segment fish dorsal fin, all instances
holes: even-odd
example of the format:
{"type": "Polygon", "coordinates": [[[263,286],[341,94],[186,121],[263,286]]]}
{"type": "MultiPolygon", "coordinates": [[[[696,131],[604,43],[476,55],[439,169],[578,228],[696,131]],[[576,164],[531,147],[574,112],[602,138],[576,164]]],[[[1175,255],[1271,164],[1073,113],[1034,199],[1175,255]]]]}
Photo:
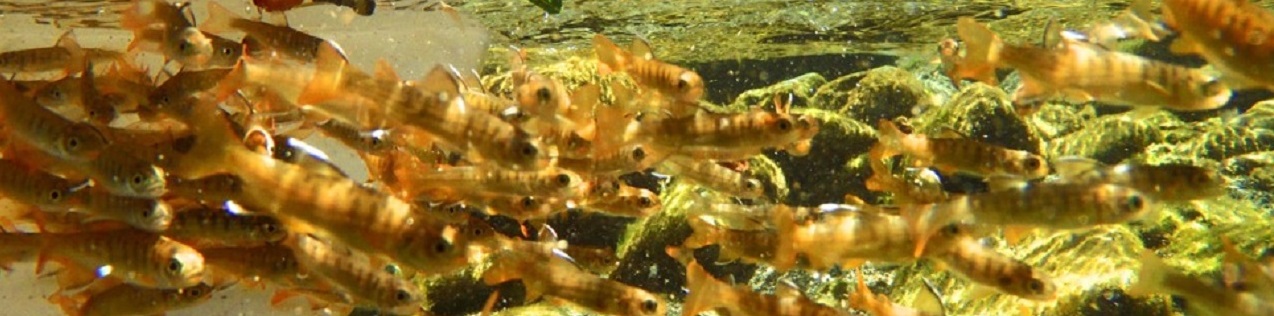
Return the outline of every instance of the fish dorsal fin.
{"type": "Polygon", "coordinates": [[[424,78],[421,79],[419,86],[425,91],[433,93],[450,93],[451,97],[455,97],[460,88],[457,80],[445,67],[438,65],[429,71],[424,78]]]}
{"type": "Polygon", "coordinates": [[[649,60],[654,60],[655,56],[649,42],[640,36],[635,38],[631,44],[630,53],[634,56],[649,60]]]}
{"type": "Polygon", "coordinates": [[[373,73],[375,77],[380,79],[391,80],[395,82],[401,81],[401,78],[388,62],[387,60],[383,59],[378,59],[375,64],[373,73]]]}
{"type": "Polygon", "coordinates": [[[914,308],[923,312],[927,315],[945,316],[945,309],[941,297],[941,293],[935,285],[927,278],[922,278],[926,290],[920,292],[915,299],[910,305],[914,308]]]}
{"type": "Polygon", "coordinates": [[[1020,190],[1025,188],[1030,185],[1027,180],[1019,177],[1008,175],[993,175],[986,178],[990,193],[991,192],[995,192],[1013,190],[1020,190]]]}
{"type": "Polygon", "coordinates": [[[1098,172],[1106,166],[1101,162],[1090,158],[1079,156],[1066,156],[1058,158],[1053,161],[1053,166],[1059,177],[1065,180],[1079,180],[1092,174],[1092,172],[1098,172]]]}
{"type": "Polygon", "coordinates": [[[65,73],[68,75],[72,73],[77,73],[82,72],[85,61],[87,58],[83,49],[78,43],[72,31],[68,30],[60,36],[55,46],[66,49],[70,57],[69,61],[66,65],[65,73]]]}

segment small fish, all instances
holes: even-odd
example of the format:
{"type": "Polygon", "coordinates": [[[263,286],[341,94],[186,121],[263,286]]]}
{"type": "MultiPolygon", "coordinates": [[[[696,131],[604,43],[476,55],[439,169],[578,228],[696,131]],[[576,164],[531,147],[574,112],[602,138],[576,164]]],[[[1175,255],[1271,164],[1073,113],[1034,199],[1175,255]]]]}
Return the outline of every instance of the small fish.
{"type": "Polygon", "coordinates": [[[189,179],[170,174],[166,180],[168,190],[170,194],[208,203],[216,204],[235,199],[243,194],[243,180],[235,174],[229,173],[218,173],[199,178],[189,179]]]}
{"type": "Polygon", "coordinates": [[[203,259],[199,252],[188,246],[152,233],[129,229],[76,233],[3,233],[1,248],[7,249],[24,248],[40,249],[40,260],[37,264],[38,274],[46,260],[50,258],[59,262],[75,264],[80,267],[96,270],[99,276],[118,276],[131,283],[156,288],[180,288],[194,286],[200,283],[204,269],[203,259]]]}
{"type": "MultiPolygon", "coordinates": [[[[927,256],[940,262],[947,268],[982,286],[987,286],[1000,292],[1032,300],[1049,301],[1056,298],[1057,287],[1049,275],[1020,261],[989,249],[980,243],[977,238],[966,233],[964,228],[957,225],[948,225],[936,236],[931,249],[927,251],[927,256]]],[[[976,288],[971,296],[975,299],[991,294],[983,288],[976,288]]]]}
{"type": "Polygon", "coordinates": [[[86,221],[93,221],[107,219],[122,221],[138,229],[154,232],[161,232],[168,228],[173,218],[172,208],[165,201],[152,198],[144,198],[116,195],[105,190],[93,189],[84,189],[73,192],[72,198],[75,203],[72,210],[91,215],[86,221]]]}
{"type": "Polygon", "coordinates": [[[967,47],[965,57],[959,61],[948,75],[955,81],[968,78],[995,85],[994,69],[1002,66],[1016,68],[1023,79],[1023,85],[1015,93],[1015,103],[1027,103],[1044,100],[1058,95],[1077,103],[1096,101],[1115,105],[1158,106],[1180,111],[1199,111],[1219,108],[1230,99],[1232,92],[1226,84],[1195,69],[1157,61],[1126,53],[1111,51],[1078,40],[1063,38],[1060,49],[1007,45],[986,26],[969,17],[962,17],[958,22],[959,32],[967,47]]]}
{"type": "Polygon", "coordinates": [[[285,26],[278,26],[262,22],[244,19],[239,17],[221,5],[215,2],[208,2],[209,18],[202,23],[199,27],[208,32],[222,34],[234,29],[245,33],[267,48],[286,57],[305,62],[315,61],[320,46],[325,44],[337,47],[335,43],[314,36],[285,26]]]}
{"type": "Polygon", "coordinates": [[[650,190],[623,185],[617,181],[607,183],[615,187],[601,190],[595,187],[603,183],[595,181],[589,184],[590,188],[586,198],[580,203],[581,207],[598,210],[610,214],[643,218],[658,212],[663,208],[659,196],[650,190]]]}
{"type": "Polygon", "coordinates": [[[594,36],[593,44],[597,52],[598,60],[612,71],[629,73],[640,85],[652,88],[674,99],[679,103],[686,104],[695,108],[705,92],[703,79],[695,72],[675,65],[665,63],[655,60],[650,48],[646,42],[640,40],[634,41],[632,52],[625,51],[603,35],[599,34],[594,36]]]}
{"type": "Polygon", "coordinates": [[[371,306],[397,314],[407,314],[420,309],[420,301],[422,297],[415,285],[382,269],[360,261],[358,256],[351,256],[351,250],[340,246],[328,244],[308,236],[298,236],[295,242],[295,254],[297,259],[307,270],[326,278],[334,285],[342,289],[352,303],[359,306],[371,306]]]}
{"type": "Polygon", "coordinates": [[[876,316],[941,316],[946,315],[936,288],[928,280],[924,280],[926,291],[921,292],[914,303],[917,309],[896,304],[883,294],[873,294],[864,281],[864,275],[860,269],[858,274],[856,291],[849,295],[849,306],[855,309],[862,310],[876,316]]]}
{"type": "Polygon", "coordinates": [[[630,141],[645,142],[677,154],[696,158],[727,159],[746,159],[761,153],[765,148],[801,148],[797,144],[807,141],[817,133],[819,126],[818,121],[808,117],[755,109],[745,113],[733,114],[721,114],[701,112],[689,116],[673,117],[654,115],[643,117],[629,128],[624,138],[630,141]]]}
{"type": "Polygon", "coordinates": [[[897,262],[909,262],[916,259],[910,248],[917,244],[909,224],[903,217],[892,215],[877,207],[864,205],[828,205],[816,221],[797,224],[796,219],[797,213],[790,211],[772,211],[772,222],[778,231],[779,241],[775,256],[775,268],[784,269],[792,267],[797,256],[806,258],[811,269],[825,270],[837,265],[847,268],[857,267],[868,261],[897,262]]]}
{"type": "Polygon", "coordinates": [[[709,310],[726,311],[721,314],[736,315],[792,315],[815,316],[850,315],[848,312],[820,304],[807,297],[792,284],[780,284],[773,295],[756,293],[749,288],[741,286],[732,286],[714,278],[698,262],[692,262],[687,265],[687,286],[689,293],[686,297],[681,315],[698,315],[709,310]]]}
{"type": "Polygon", "coordinates": [[[55,70],[64,70],[67,74],[83,72],[83,62],[105,63],[121,59],[123,54],[114,51],[99,49],[88,49],[80,47],[71,32],[67,32],[62,35],[55,46],[4,52],[0,52],[0,73],[18,73],[37,72],[55,70]]]}
{"type": "Polygon", "coordinates": [[[879,157],[887,157],[898,154],[905,154],[914,161],[913,167],[933,166],[944,173],[963,172],[984,176],[1003,175],[1017,176],[1032,179],[1046,176],[1049,172],[1049,167],[1042,156],[1025,151],[1009,149],[960,137],[940,137],[936,138],[904,133],[895,123],[882,119],[879,123],[879,157]]]}
{"type": "Polygon", "coordinates": [[[1179,164],[1146,165],[1136,164],[1121,164],[1107,167],[1098,161],[1080,157],[1063,157],[1053,161],[1060,177],[1068,181],[1109,183],[1133,188],[1157,201],[1169,202],[1197,200],[1219,196],[1225,193],[1227,182],[1216,170],[1203,168],[1191,165],[1179,164]]]}
{"type": "Polygon", "coordinates": [[[230,69],[210,69],[208,70],[188,70],[179,72],[165,81],[152,91],[149,97],[148,106],[141,109],[143,116],[153,116],[161,113],[181,119],[189,118],[188,112],[193,104],[193,95],[216,87],[218,83],[230,73],[230,69]]]}
{"type": "Polygon", "coordinates": [[[81,183],[77,183],[40,170],[34,169],[11,159],[0,159],[0,193],[6,198],[47,210],[54,210],[63,209],[72,204],[72,199],[75,191],[82,189],[87,185],[81,183]]]}
{"type": "Polygon", "coordinates": [[[679,156],[673,156],[664,160],[661,164],[657,165],[656,169],[675,176],[679,176],[721,192],[743,198],[760,198],[765,196],[764,188],[760,180],[751,177],[722,166],[712,161],[699,161],[679,156]]]}
{"type": "Polygon", "coordinates": [[[403,181],[411,182],[413,187],[422,190],[436,189],[450,191],[464,191],[466,196],[485,193],[501,195],[527,195],[549,197],[571,197],[579,194],[578,189],[583,179],[574,172],[565,169],[551,168],[534,171],[517,171],[487,167],[452,167],[433,171],[407,170],[407,174],[397,175],[403,181]]]}
{"type": "Polygon", "coordinates": [[[1168,294],[1184,298],[1188,304],[1186,306],[1187,311],[1193,314],[1218,316],[1225,315],[1241,315],[1245,316],[1274,315],[1274,302],[1262,299],[1253,292],[1243,292],[1223,287],[1185,274],[1170,266],[1152,252],[1145,251],[1140,255],[1141,267],[1138,273],[1138,280],[1128,289],[1129,295],[1140,296],[1156,294],[1168,294]]]}
{"type": "Polygon", "coordinates": [[[252,282],[262,281],[271,283],[282,287],[324,290],[329,287],[322,279],[310,276],[295,256],[294,251],[286,245],[276,244],[267,244],[251,247],[208,248],[200,250],[210,270],[219,277],[229,277],[252,282]]]}
{"type": "Polygon", "coordinates": [[[218,288],[202,283],[188,287],[172,289],[161,289],[144,287],[126,283],[113,286],[100,292],[92,293],[81,293],[76,296],[84,296],[82,305],[75,306],[73,297],[63,301],[63,309],[67,311],[68,315],[87,316],[132,315],[143,315],[162,314],[166,312],[189,308],[207,302],[218,288]]]}
{"type": "Polygon", "coordinates": [[[217,208],[197,204],[193,204],[176,211],[168,228],[161,233],[165,236],[201,248],[205,248],[209,245],[214,245],[226,247],[249,247],[283,240],[287,235],[287,231],[279,221],[271,217],[262,215],[236,214],[227,209],[217,208]]]}
{"type": "Polygon", "coordinates": [[[196,68],[203,68],[215,54],[212,40],[199,31],[184,15],[180,7],[162,0],[137,0],[121,12],[121,27],[134,32],[134,37],[128,46],[128,51],[142,50],[162,53],[165,57],[165,64],[173,59],[184,65],[196,68]]]}
{"type": "Polygon", "coordinates": [[[1172,0],[1163,2],[1162,10],[1165,24],[1180,35],[1171,43],[1170,50],[1175,54],[1200,56],[1222,72],[1224,81],[1235,89],[1252,88],[1271,88],[1274,81],[1274,66],[1259,62],[1270,59],[1272,41],[1270,29],[1274,28],[1274,13],[1250,1],[1218,0],[1172,0]]]}
{"type": "Polygon", "coordinates": [[[0,112],[4,125],[10,136],[58,158],[69,161],[87,161],[107,146],[108,140],[99,130],[86,123],[71,121],[51,111],[18,92],[8,81],[0,83],[0,112]]]}
{"type": "Polygon", "coordinates": [[[683,247],[690,249],[695,249],[718,244],[720,248],[716,262],[730,262],[738,260],[751,263],[763,263],[772,264],[777,263],[775,256],[778,248],[779,238],[777,229],[765,227],[756,227],[742,228],[721,223],[718,217],[707,215],[701,215],[688,218],[688,222],[693,231],[690,237],[683,242],[683,247]]]}
{"type": "Polygon", "coordinates": [[[908,218],[912,228],[919,235],[916,250],[917,256],[924,250],[924,241],[937,229],[951,223],[964,222],[1005,228],[1005,237],[1011,242],[1018,241],[1030,228],[1063,229],[1080,229],[1113,224],[1119,224],[1138,219],[1149,213],[1154,207],[1153,199],[1133,189],[1111,184],[1097,183],[1067,183],[1045,182],[1028,184],[1019,180],[1007,180],[1008,184],[992,184],[1004,188],[981,194],[960,196],[939,204],[904,207],[903,216],[908,218]]]}
{"type": "Polygon", "coordinates": [[[513,280],[521,279],[526,288],[525,301],[533,301],[545,295],[560,299],[598,313],[613,315],[665,315],[667,306],[663,299],[645,290],[592,274],[582,270],[557,251],[538,246],[518,247],[494,255],[493,264],[482,276],[483,282],[488,285],[494,285],[513,280]]]}
{"type": "Polygon", "coordinates": [[[108,146],[94,159],[86,164],[80,166],[79,170],[85,173],[94,180],[94,185],[104,188],[115,194],[133,197],[155,198],[160,196],[166,192],[166,182],[164,170],[135,155],[122,146],[108,146]]]}

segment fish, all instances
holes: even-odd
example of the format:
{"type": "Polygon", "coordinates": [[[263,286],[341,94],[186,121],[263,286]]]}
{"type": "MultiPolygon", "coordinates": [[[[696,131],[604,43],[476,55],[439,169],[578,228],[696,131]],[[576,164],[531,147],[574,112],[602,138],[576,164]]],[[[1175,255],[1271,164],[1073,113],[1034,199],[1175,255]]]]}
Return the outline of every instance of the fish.
{"type": "Polygon", "coordinates": [[[805,296],[801,290],[790,284],[780,284],[772,295],[757,293],[748,288],[740,286],[732,286],[715,279],[697,262],[690,262],[686,268],[688,294],[683,305],[682,315],[696,315],[711,310],[726,311],[722,314],[735,315],[804,315],[815,316],[850,315],[849,312],[820,304],[805,296]]]}
{"type": "Polygon", "coordinates": [[[711,188],[715,190],[742,198],[760,198],[766,195],[761,181],[754,178],[724,167],[712,161],[699,161],[679,156],[671,156],[655,167],[658,170],[676,176],[680,176],[694,182],[711,188]]]}
{"type": "Polygon", "coordinates": [[[1271,34],[1267,30],[1274,28],[1274,14],[1258,5],[1249,1],[1215,0],[1174,0],[1162,2],[1163,23],[1180,35],[1168,47],[1172,53],[1180,55],[1198,55],[1222,73],[1223,82],[1235,89],[1252,88],[1271,88],[1274,78],[1270,74],[1271,66],[1258,61],[1270,59],[1271,34]]]}
{"type": "Polygon", "coordinates": [[[675,154],[698,158],[725,160],[746,159],[761,153],[765,148],[798,148],[794,145],[807,141],[815,135],[819,127],[817,120],[804,116],[794,116],[790,114],[754,109],[744,113],[732,114],[723,114],[700,112],[693,115],[681,117],[663,116],[656,114],[644,116],[627,130],[624,139],[633,142],[643,142],[675,154]]]}
{"type": "Polygon", "coordinates": [[[921,242],[916,244],[916,255],[920,254],[924,248],[924,244],[935,230],[952,223],[964,222],[1005,228],[1005,238],[1011,242],[1018,241],[1030,228],[1041,228],[1057,230],[1082,229],[1103,225],[1120,224],[1139,219],[1150,213],[1154,208],[1156,201],[1134,189],[1112,184],[1051,182],[1027,183],[1016,180],[1006,180],[1012,184],[999,184],[1005,188],[981,194],[954,197],[950,201],[934,204],[905,207],[902,214],[908,221],[921,242]]]}
{"type": "Polygon", "coordinates": [[[105,189],[114,194],[133,197],[156,198],[166,193],[166,182],[164,169],[136,156],[125,148],[117,146],[108,146],[94,159],[90,162],[80,166],[79,170],[85,173],[92,179],[95,186],[105,189]]]}
{"type": "Polygon", "coordinates": [[[3,119],[4,127],[11,137],[60,159],[71,161],[87,161],[102,151],[109,142],[100,131],[87,123],[71,121],[51,111],[18,92],[12,84],[6,81],[0,84],[0,115],[3,119]]]}
{"type": "Polygon", "coordinates": [[[601,190],[595,187],[600,184],[595,181],[589,184],[590,188],[586,198],[579,205],[584,208],[598,210],[609,214],[642,218],[652,215],[662,210],[662,204],[659,196],[650,190],[628,186],[617,182],[608,182],[614,185],[614,189],[601,190]]]}
{"type": "Polygon", "coordinates": [[[242,31],[270,50],[282,56],[304,62],[311,62],[315,60],[320,46],[325,45],[332,45],[339,50],[339,46],[333,42],[284,26],[278,26],[262,22],[244,19],[239,17],[221,5],[215,2],[208,2],[209,18],[198,27],[208,32],[221,34],[233,30],[242,31]]]}
{"type": "Polygon", "coordinates": [[[399,179],[410,182],[413,187],[423,190],[465,191],[468,197],[482,192],[499,195],[527,195],[549,197],[571,197],[579,194],[578,189],[583,180],[579,175],[569,170],[554,168],[532,171],[517,171],[498,168],[469,166],[465,167],[452,167],[433,171],[405,170],[409,173],[398,175],[399,179]]]}
{"type": "Polygon", "coordinates": [[[1053,164],[1059,176],[1067,181],[1108,183],[1132,188],[1157,201],[1168,202],[1189,201],[1216,197],[1224,194],[1228,182],[1215,170],[1184,164],[1174,164],[1148,165],[1129,163],[1107,166],[1098,161],[1087,158],[1071,156],[1055,159],[1053,164]]]}
{"type": "Polygon", "coordinates": [[[71,32],[67,32],[60,36],[55,46],[4,52],[0,52],[0,73],[20,73],[39,72],[55,70],[62,70],[67,74],[83,72],[83,63],[87,62],[94,63],[106,63],[121,59],[123,54],[116,51],[80,47],[74,36],[71,32]]]}
{"type": "Polygon", "coordinates": [[[858,274],[856,291],[849,295],[848,303],[851,308],[866,311],[870,314],[877,316],[941,316],[946,314],[935,286],[926,279],[924,282],[926,289],[920,293],[914,303],[917,307],[913,308],[896,304],[883,294],[873,294],[864,281],[864,275],[860,269],[858,274]]]}
{"type": "Polygon", "coordinates": [[[170,225],[161,233],[165,236],[202,249],[212,245],[224,247],[247,247],[279,242],[289,235],[286,229],[278,220],[268,216],[248,214],[237,214],[226,208],[218,208],[197,204],[192,204],[175,211],[170,225]]]}
{"type": "Polygon", "coordinates": [[[932,166],[944,173],[951,174],[957,172],[969,173],[985,177],[1000,175],[1014,176],[1029,179],[1040,178],[1049,174],[1050,169],[1046,160],[1039,155],[1027,151],[1010,149],[953,135],[946,137],[930,137],[906,133],[897,125],[891,121],[883,119],[879,121],[879,141],[873,149],[874,157],[888,157],[898,154],[903,154],[912,159],[914,167],[925,167],[932,166]]]}
{"type": "Polygon", "coordinates": [[[708,215],[699,215],[687,219],[693,233],[683,243],[683,247],[690,249],[697,249],[712,245],[719,245],[720,249],[717,256],[717,262],[725,262],[742,261],[752,263],[783,264],[776,257],[780,240],[778,229],[767,227],[741,227],[722,224],[719,218],[708,215]]]}
{"type": "Polygon", "coordinates": [[[173,174],[169,174],[166,181],[168,194],[213,204],[217,204],[236,199],[243,194],[243,179],[232,173],[218,173],[198,178],[188,179],[173,174]]]}
{"type": "Polygon", "coordinates": [[[379,268],[358,260],[358,256],[351,256],[350,250],[337,245],[328,244],[308,236],[298,236],[295,242],[295,255],[298,260],[308,271],[323,276],[342,291],[348,298],[349,302],[356,305],[374,307],[397,314],[407,314],[420,309],[421,296],[415,285],[402,278],[397,277],[379,268]]]}
{"type": "Polygon", "coordinates": [[[772,211],[771,221],[778,231],[778,246],[775,252],[775,267],[782,270],[793,267],[798,256],[805,258],[811,270],[826,270],[837,265],[846,268],[858,267],[867,261],[892,262],[910,262],[916,260],[911,249],[918,243],[910,225],[904,217],[890,214],[878,207],[861,205],[828,205],[818,220],[805,223],[796,223],[796,211],[772,211]]]}
{"type": "Polygon", "coordinates": [[[89,316],[162,314],[166,312],[184,309],[199,305],[208,301],[219,288],[205,283],[201,283],[193,286],[173,289],[150,288],[124,283],[112,286],[99,292],[91,293],[78,293],[82,298],[66,298],[58,300],[68,315],[89,316]],[[84,301],[76,305],[77,300],[84,301]]]}
{"type": "Polygon", "coordinates": [[[1144,296],[1156,294],[1167,294],[1182,297],[1189,303],[1185,307],[1190,313],[1200,315],[1243,315],[1250,316],[1274,314],[1274,302],[1262,299],[1252,292],[1243,292],[1223,287],[1185,274],[1170,266],[1151,251],[1143,251],[1139,258],[1141,265],[1137,280],[1128,290],[1129,294],[1135,296],[1144,296]]]}
{"type": "Polygon", "coordinates": [[[975,300],[994,293],[989,288],[999,292],[1031,300],[1044,301],[1055,300],[1057,293],[1057,286],[1049,274],[1013,258],[989,249],[967,233],[967,229],[957,225],[943,226],[942,232],[936,236],[931,249],[927,250],[926,256],[940,262],[942,267],[978,284],[974,289],[970,297],[975,300]]]}
{"type": "Polygon", "coordinates": [[[184,15],[180,7],[162,0],[137,0],[121,11],[120,24],[124,29],[134,31],[133,39],[128,46],[127,51],[150,51],[164,54],[165,63],[174,60],[181,64],[195,68],[203,68],[215,54],[212,40],[196,28],[184,15]]]}
{"type": "Polygon", "coordinates": [[[207,91],[217,86],[223,78],[227,77],[231,70],[227,69],[209,69],[207,70],[189,70],[181,71],[169,78],[153,90],[149,96],[148,106],[141,109],[143,116],[155,116],[162,114],[184,120],[189,118],[189,112],[193,102],[194,95],[200,92],[207,91]]]}
{"type": "Polygon", "coordinates": [[[173,212],[171,206],[165,201],[152,198],[145,198],[117,195],[104,190],[91,188],[74,191],[71,198],[74,203],[71,209],[91,216],[85,220],[89,222],[106,219],[121,221],[139,229],[151,232],[161,232],[168,228],[173,218],[173,212]]]}
{"type": "Polygon", "coordinates": [[[75,182],[28,166],[12,159],[0,159],[0,193],[6,198],[10,199],[45,210],[52,210],[63,209],[73,204],[74,192],[83,189],[88,183],[75,182]]]}
{"type": "Polygon", "coordinates": [[[599,34],[594,36],[593,42],[597,57],[600,62],[612,71],[627,73],[642,86],[649,87],[683,104],[687,104],[693,107],[697,106],[705,91],[704,81],[696,72],[674,65],[655,60],[650,48],[644,41],[634,41],[632,52],[622,50],[605,36],[599,34]]]}
{"type": "Polygon", "coordinates": [[[199,252],[188,246],[153,233],[130,229],[69,233],[0,233],[0,249],[38,249],[37,273],[42,273],[42,268],[46,261],[51,259],[61,263],[94,270],[99,277],[117,276],[132,284],[158,288],[180,288],[198,285],[201,281],[204,270],[203,259],[199,252]]]}
{"type": "Polygon", "coordinates": [[[948,75],[954,81],[971,79],[995,85],[994,70],[1001,67],[1011,67],[1017,70],[1024,84],[1014,94],[1014,103],[1032,103],[1058,96],[1075,103],[1097,101],[1108,104],[1132,106],[1156,106],[1179,111],[1201,111],[1219,108],[1228,102],[1232,94],[1231,88],[1225,83],[1199,70],[1149,59],[1131,54],[1107,50],[1092,44],[1063,37],[1060,49],[1004,44],[1001,39],[986,26],[969,17],[961,17],[957,23],[960,36],[966,45],[966,56],[958,61],[948,75]]]}
{"type": "Polygon", "coordinates": [[[224,247],[199,249],[214,277],[233,278],[249,284],[263,282],[267,282],[281,287],[310,289],[320,291],[330,290],[330,285],[320,278],[314,277],[309,277],[309,273],[296,258],[294,249],[280,243],[245,247],[224,247]]]}
{"type": "MultiPolygon", "coordinates": [[[[612,315],[662,315],[666,313],[667,305],[663,299],[645,290],[592,274],[582,270],[558,252],[542,245],[515,247],[511,250],[494,254],[492,266],[483,273],[482,280],[486,285],[494,285],[520,279],[526,288],[525,301],[533,301],[543,296],[551,296],[598,313],[612,315]]],[[[552,244],[552,241],[533,242],[521,241],[521,243],[539,243],[552,244]]]]}

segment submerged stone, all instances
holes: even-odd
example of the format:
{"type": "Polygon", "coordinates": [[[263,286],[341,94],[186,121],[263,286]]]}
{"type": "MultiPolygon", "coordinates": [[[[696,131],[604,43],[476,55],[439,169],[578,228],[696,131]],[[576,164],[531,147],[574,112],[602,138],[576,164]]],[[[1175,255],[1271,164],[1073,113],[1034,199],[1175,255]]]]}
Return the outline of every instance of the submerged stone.
{"type": "Polygon", "coordinates": [[[1116,164],[1141,152],[1153,143],[1160,141],[1162,137],[1158,130],[1144,121],[1134,119],[1124,115],[1106,115],[1098,118],[1086,124],[1084,128],[1070,134],[1054,140],[1049,143],[1049,157],[1078,156],[1092,158],[1107,164],[1116,164]]]}
{"type": "Polygon", "coordinates": [[[853,89],[847,92],[845,102],[839,111],[857,120],[871,124],[881,119],[892,119],[902,116],[910,117],[934,105],[929,94],[925,91],[924,86],[912,73],[899,68],[887,66],[866,71],[853,89]]]}
{"type": "Polygon", "coordinates": [[[937,135],[948,128],[968,138],[995,145],[1037,153],[1042,152],[1042,142],[1035,127],[1016,113],[1008,96],[1003,90],[980,83],[968,84],[944,105],[921,114],[916,120],[917,131],[929,135],[937,135]]]}

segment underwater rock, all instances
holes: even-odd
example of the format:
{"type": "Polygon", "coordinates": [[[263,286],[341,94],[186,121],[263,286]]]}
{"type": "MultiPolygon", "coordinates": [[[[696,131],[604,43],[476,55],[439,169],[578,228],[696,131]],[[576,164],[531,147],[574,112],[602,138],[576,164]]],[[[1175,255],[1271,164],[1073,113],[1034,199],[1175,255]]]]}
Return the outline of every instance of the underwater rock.
{"type": "Polygon", "coordinates": [[[790,95],[793,107],[806,107],[813,103],[813,98],[817,95],[816,90],[827,83],[826,79],[818,73],[808,73],[798,77],[782,81],[767,87],[748,90],[737,96],[729,106],[730,109],[740,111],[751,107],[760,106],[764,108],[771,108],[773,98],[777,95],[782,103],[787,101],[790,95]]]}
{"type": "Polygon", "coordinates": [[[481,311],[486,301],[491,294],[498,290],[500,297],[495,306],[495,311],[506,307],[523,305],[525,289],[519,281],[515,281],[489,286],[482,281],[482,274],[491,266],[487,263],[470,267],[462,271],[453,274],[437,276],[420,280],[420,287],[424,289],[425,301],[431,303],[426,309],[433,315],[443,316],[452,315],[467,315],[476,313],[481,311]]]}
{"type": "Polygon", "coordinates": [[[1048,102],[1040,106],[1036,112],[1027,117],[1028,121],[1037,128],[1040,136],[1045,140],[1051,140],[1066,135],[1083,128],[1086,122],[1096,117],[1095,112],[1091,108],[1085,107],[1081,108],[1077,106],[1062,103],[1048,102]]]}
{"type": "Polygon", "coordinates": [[[991,144],[1040,154],[1042,147],[1042,142],[1034,126],[1016,113],[1007,94],[1003,90],[979,83],[973,83],[965,86],[944,105],[923,113],[916,120],[915,125],[918,131],[928,135],[936,135],[945,129],[951,129],[967,137],[991,144]]]}
{"type": "Polygon", "coordinates": [[[1133,119],[1125,115],[1107,115],[1088,122],[1084,128],[1050,142],[1048,148],[1050,158],[1069,156],[1078,156],[1092,158],[1107,164],[1116,164],[1141,152],[1152,143],[1159,142],[1162,138],[1159,130],[1145,121],[1133,119]]]}
{"type": "Polygon", "coordinates": [[[849,92],[854,89],[865,76],[867,72],[855,72],[832,80],[825,83],[817,89],[814,95],[811,99],[810,107],[831,111],[838,111],[844,104],[849,92]]]}
{"type": "Polygon", "coordinates": [[[1237,126],[1228,126],[1220,125],[1211,129],[1189,142],[1182,144],[1182,150],[1192,155],[1220,161],[1235,156],[1274,149],[1274,131],[1266,129],[1260,129],[1237,126]]]}
{"type": "Polygon", "coordinates": [[[876,141],[876,133],[872,128],[843,114],[824,110],[810,108],[798,109],[794,112],[818,119],[820,123],[820,131],[813,139],[810,152],[804,156],[794,156],[782,151],[765,155],[775,161],[781,167],[792,193],[777,196],[779,200],[796,205],[814,205],[831,202],[841,201],[846,193],[851,193],[865,198],[869,193],[865,188],[864,181],[871,173],[849,173],[842,166],[848,161],[867,152],[876,141]]]}
{"type": "Polygon", "coordinates": [[[666,246],[679,245],[692,234],[692,230],[686,220],[685,211],[695,204],[697,193],[697,186],[678,181],[661,192],[660,197],[663,204],[663,210],[629,226],[616,252],[621,261],[609,277],[614,280],[653,292],[667,294],[672,293],[683,294],[681,288],[685,282],[685,267],[665,253],[666,246]]]}
{"type": "Polygon", "coordinates": [[[865,72],[855,88],[847,92],[845,102],[839,111],[857,120],[874,125],[879,119],[892,119],[902,116],[911,117],[923,110],[933,106],[933,101],[921,82],[912,74],[905,70],[890,66],[886,66],[869,70],[865,72]]]}

